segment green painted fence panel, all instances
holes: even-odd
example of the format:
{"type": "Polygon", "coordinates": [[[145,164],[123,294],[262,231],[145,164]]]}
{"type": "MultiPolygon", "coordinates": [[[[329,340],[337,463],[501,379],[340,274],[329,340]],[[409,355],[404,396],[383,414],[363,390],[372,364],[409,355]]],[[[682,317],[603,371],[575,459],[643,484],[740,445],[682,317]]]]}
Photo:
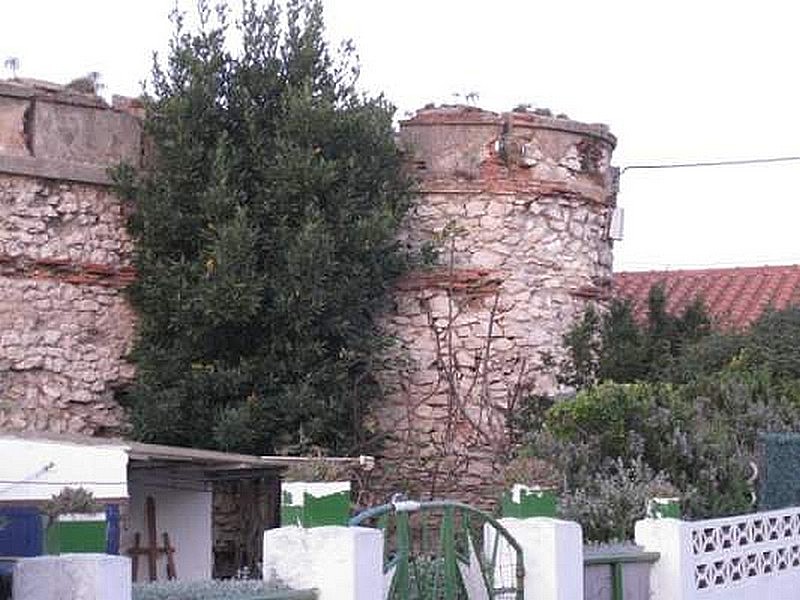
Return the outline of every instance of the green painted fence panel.
{"type": "Polygon", "coordinates": [[[282,495],[281,514],[281,526],[304,525],[304,506],[291,504],[292,496],[284,492],[282,495]]]}
{"type": "Polygon", "coordinates": [[[649,499],[647,506],[647,516],[651,518],[668,518],[681,519],[681,499],[678,497],[658,497],[649,499]]]}
{"type": "Polygon", "coordinates": [[[758,468],[758,510],[764,511],[800,505],[800,433],[792,432],[784,433],[764,433],[759,436],[759,446],[760,454],[758,468]]]}
{"type": "Polygon", "coordinates": [[[107,544],[106,521],[71,521],[51,523],[46,531],[45,540],[45,546],[47,554],[73,553],[105,553],[107,544]]]}
{"type": "Polygon", "coordinates": [[[284,485],[282,493],[281,518],[281,525],[300,525],[304,527],[314,527],[332,525],[346,525],[350,517],[351,502],[349,482],[306,483],[300,482],[293,482],[284,485]]]}
{"type": "Polygon", "coordinates": [[[501,499],[501,512],[503,517],[525,518],[536,517],[555,517],[557,500],[555,490],[549,489],[515,485],[513,489],[504,493],[501,499]]]}
{"type": "Polygon", "coordinates": [[[350,516],[350,491],[317,498],[305,493],[304,504],[305,513],[304,524],[307,527],[313,527],[331,525],[346,525],[350,516]]]}

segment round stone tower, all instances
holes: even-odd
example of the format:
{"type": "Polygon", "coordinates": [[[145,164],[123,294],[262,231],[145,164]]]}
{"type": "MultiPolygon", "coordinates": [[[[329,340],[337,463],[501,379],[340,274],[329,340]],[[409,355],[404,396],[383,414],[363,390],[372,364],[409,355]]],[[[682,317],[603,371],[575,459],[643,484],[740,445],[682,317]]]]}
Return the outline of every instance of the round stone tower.
{"type": "Polygon", "coordinates": [[[563,336],[590,302],[604,302],[610,294],[613,245],[608,232],[615,205],[616,170],[609,165],[616,140],[605,125],[590,125],[528,112],[494,113],[471,107],[425,108],[401,124],[400,141],[419,180],[419,195],[401,237],[409,246],[428,250],[435,265],[412,273],[397,285],[394,310],[386,316],[386,327],[399,341],[394,364],[382,375],[386,398],[375,410],[375,426],[385,439],[378,487],[382,492],[403,491],[417,497],[455,497],[485,504],[497,498],[505,477],[503,468],[513,444],[508,421],[534,392],[556,392],[555,366],[563,355],[563,336]]]}

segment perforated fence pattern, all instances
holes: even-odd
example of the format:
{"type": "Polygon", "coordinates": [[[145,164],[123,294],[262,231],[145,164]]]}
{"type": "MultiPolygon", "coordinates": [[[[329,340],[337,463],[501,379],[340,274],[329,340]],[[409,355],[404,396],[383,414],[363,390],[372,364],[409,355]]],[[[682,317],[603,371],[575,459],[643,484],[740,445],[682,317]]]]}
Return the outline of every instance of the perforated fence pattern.
{"type": "Polygon", "coordinates": [[[800,574],[800,507],[701,522],[691,524],[688,541],[693,562],[694,584],[696,590],[725,587],[745,580],[772,577],[783,572],[792,571],[800,574]]]}

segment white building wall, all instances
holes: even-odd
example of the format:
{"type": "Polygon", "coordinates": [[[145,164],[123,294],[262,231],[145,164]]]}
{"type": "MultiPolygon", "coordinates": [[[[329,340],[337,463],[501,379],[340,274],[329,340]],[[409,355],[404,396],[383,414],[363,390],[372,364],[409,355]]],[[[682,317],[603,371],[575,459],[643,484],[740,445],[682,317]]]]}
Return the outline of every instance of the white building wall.
{"type": "Polygon", "coordinates": [[[90,491],[96,499],[123,499],[128,496],[127,481],[128,456],[125,447],[120,445],[108,445],[92,446],[42,440],[31,440],[9,436],[0,438],[0,481],[0,502],[11,502],[49,500],[52,496],[61,492],[64,487],[82,487],[90,491]]]}
{"type": "MultiPolygon", "coordinates": [[[[146,498],[151,495],[155,502],[158,547],[163,547],[163,532],[169,534],[171,544],[175,549],[174,557],[177,579],[182,580],[203,580],[212,578],[213,557],[212,542],[212,491],[203,488],[203,483],[186,483],[165,477],[160,480],[149,475],[146,481],[132,474],[130,481],[129,515],[123,521],[121,529],[121,553],[125,555],[134,544],[134,535],[138,532],[141,538],[140,546],[149,545],[146,519],[146,498]]],[[[146,556],[139,556],[138,581],[147,581],[149,576],[146,556]]],[[[166,554],[160,554],[158,561],[158,580],[165,580],[167,560],[166,554]]]]}

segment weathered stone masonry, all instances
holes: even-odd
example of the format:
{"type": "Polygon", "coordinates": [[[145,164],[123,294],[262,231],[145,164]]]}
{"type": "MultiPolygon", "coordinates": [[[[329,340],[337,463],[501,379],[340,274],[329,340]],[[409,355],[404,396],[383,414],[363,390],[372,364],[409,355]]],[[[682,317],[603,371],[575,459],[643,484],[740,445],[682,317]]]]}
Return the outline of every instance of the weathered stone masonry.
{"type": "Polygon", "coordinates": [[[107,168],[123,161],[138,167],[141,157],[139,120],[123,111],[110,108],[100,99],[38,82],[0,83],[0,428],[18,430],[26,429],[99,434],[116,432],[122,421],[121,411],[113,399],[113,390],[131,379],[132,368],[124,359],[132,340],[134,316],[121,291],[134,275],[129,263],[132,246],[126,232],[124,206],[110,191],[107,168]]]}
{"type": "MultiPolygon", "coordinates": [[[[401,125],[400,142],[421,182],[420,194],[401,237],[412,248],[434,243],[439,253],[436,267],[407,276],[395,291],[396,308],[383,321],[399,340],[395,366],[382,375],[387,397],[375,409],[375,430],[385,436],[385,452],[378,466],[384,472],[375,490],[491,501],[500,488],[510,447],[506,421],[529,392],[555,389],[551,359],[559,359],[563,335],[588,303],[606,299],[611,281],[611,243],[606,233],[615,200],[615,170],[609,166],[615,140],[605,127],[526,113],[497,114],[466,107],[426,109],[401,125]]],[[[120,428],[123,415],[113,398],[115,389],[131,380],[132,368],[125,360],[134,332],[134,315],[122,292],[134,276],[130,263],[132,247],[125,228],[125,206],[112,194],[107,169],[123,161],[139,167],[143,159],[138,107],[122,100],[109,107],[100,99],[38,82],[0,83],[0,428],[106,434],[120,428]]]]}
{"type": "Polygon", "coordinates": [[[439,251],[437,267],[408,276],[395,292],[396,311],[386,317],[386,325],[402,343],[396,358],[405,366],[383,374],[387,397],[376,411],[376,427],[385,434],[382,492],[406,491],[415,496],[452,496],[490,503],[501,489],[509,446],[507,418],[532,391],[552,391],[557,387],[551,362],[561,357],[563,336],[589,302],[603,301],[610,292],[612,260],[608,226],[615,203],[616,172],[609,163],[615,140],[606,127],[525,113],[496,114],[469,107],[443,107],[423,110],[401,125],[400,139],[420,179],[421,193],[402,236],[412,248],[433,242],[439,251]]]}

